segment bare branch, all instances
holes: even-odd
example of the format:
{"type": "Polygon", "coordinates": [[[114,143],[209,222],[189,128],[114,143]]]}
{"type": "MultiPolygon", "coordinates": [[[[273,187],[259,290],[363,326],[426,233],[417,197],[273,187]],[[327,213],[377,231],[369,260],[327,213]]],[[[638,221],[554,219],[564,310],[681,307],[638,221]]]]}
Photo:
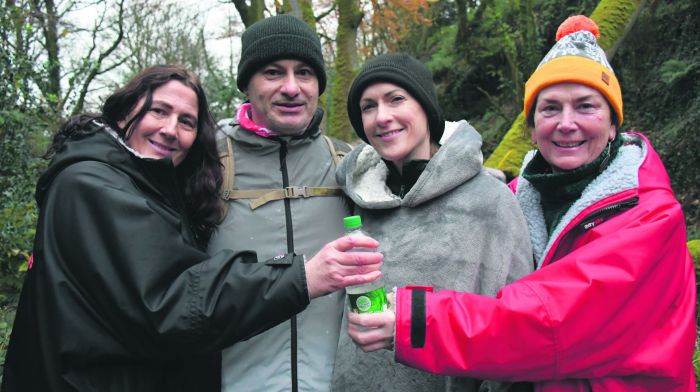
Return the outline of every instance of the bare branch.
{"type": "Polygon", "coordinates": [[[98,74],[102,66],[103,61],[113,52],[117,49],[124,36],[124,4],[125,0],[120,0],[119,5],[118,19],[117,23],[118,29],[118,35],[107,49],[100,53],[97,60],[92,65],[88,74],[83,81],[81,90],[77,102],[73,109],[72,114],[76,114],[81,111],[84,105],[86,93],[88,93],[90,84],[98,74]]]}
{"type": "Polygon", "coordinates": [[[494,109],[498,115],[508,122],[512,121],[512,117],[510,117],[501,109],[503,105],[499,104],[489,93],[480,87],[476,86],[477,90],[481,92],[487,99],[491,104],[494,109]]]}
{"type": "Polygon", "coordinates": [[[331,7],[327,10],[321,13],[315,18],[316,20],[316,22],[320,22],[321,20],[335,11],[337,7],[337,4],[334,2],[331,7]]]}

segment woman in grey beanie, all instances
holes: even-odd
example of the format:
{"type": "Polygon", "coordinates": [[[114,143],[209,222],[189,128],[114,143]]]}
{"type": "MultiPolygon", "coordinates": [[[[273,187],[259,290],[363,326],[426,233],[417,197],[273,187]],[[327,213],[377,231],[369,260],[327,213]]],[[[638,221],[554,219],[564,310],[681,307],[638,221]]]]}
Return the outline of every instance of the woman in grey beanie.
{"type": "MultiPolygon", "coordinates": [[[[440,144],[445,128],[445,120],[439,104],[431,73],[421,62],[406,54],[397,53],[377,56],[364,65],[353,82],[348,95],[348,113],[356,134],[368,144],[361,144],[346,157],[336,173],[337,181],[356,205],[356,213],[362,217],[364,230],[380,242],[380,251],[385,255],[382,274],[387,291],[406,282],[438,288],[454,288],[494,296],[500,288],[532,271],[532,251],[524,218],[515,198],[505,184],[487,174],[482,164],[481,137],[467,121],[458,122],[452,135],[440,144]]],[[[334,391],[435,391],[454,390],[477,391],[480,381],[471,379],[458,379],[421,372],[395,363],[393,351],[385,350],[365,353],[355,345],[346,333],[342,333],[335,362],[333,385],[334,391]]],[[[362,324],[363,315],[352,314],[346,309],[346,329],[372,334],[375,327],[362,324]]],[[[387,310],[386,317],[393,318],[393,313],[387,310]]]]}

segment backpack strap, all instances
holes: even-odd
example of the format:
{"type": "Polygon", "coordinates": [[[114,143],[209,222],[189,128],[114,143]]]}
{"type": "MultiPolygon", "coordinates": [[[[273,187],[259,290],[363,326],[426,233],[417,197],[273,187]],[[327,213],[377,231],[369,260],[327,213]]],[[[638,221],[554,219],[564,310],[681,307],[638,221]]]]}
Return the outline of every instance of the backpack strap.
{"type": "Polygon", "coordinates": [[[233,141],[231,137],[226,136],[222,139],[219,139],[219,158],[224,168],[221,194],[221,198],[225,201],[229,200],[232,192],[235,192],[233,187],[235,178],[235,161],[233,155],[233,141]]]}
{"type": "MultiPolygon", "coordinates": [[[[234,188],[235,174],[235,160],[233,154],[233,139],[227,135],[218,140],[219,157],[224,169],[221,197],[224,201],[240,199],[252,199],[248,206],[253,210],[271,201],[277,200],[316,197],[342,196],[343,194],[341,187],[321,187],[291,186],[284,188],[262,189],[250,189],[240,190],[234,188]]],[[[323,135],[322,135],[328,146],[335,165],[337,166],[350,149],[349,145],[323,135]]],[[[224,203],[227,209],[229,203],[224,203]]]]}
{"type": "Polygon", "coordinates": [[[322,136],[328,145],[331,155],[334,161],[336,167],[337,167],[350,150],[350,146],[345,143],[338,140],[334,138],[329,137],[323,134],[322,136]]]}
{"type": "Polygon", "coordinates": [[[248,204],[253,210],[271,201],[277,200],[316,197],[339,196],[343,194],[342,189],[338,187],[317,187],[295,186],[278,189],[264,189],[242,190],[234,190],[231,199],[254,199],[248,204]]]}

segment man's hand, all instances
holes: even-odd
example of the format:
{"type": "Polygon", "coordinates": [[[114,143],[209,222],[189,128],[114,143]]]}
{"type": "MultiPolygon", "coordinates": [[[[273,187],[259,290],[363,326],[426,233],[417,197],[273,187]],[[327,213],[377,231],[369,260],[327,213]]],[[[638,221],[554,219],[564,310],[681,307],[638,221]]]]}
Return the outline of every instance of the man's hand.
{"type": "Polygon", "coordinates": [[[370,352],[385,348],[392,349],[394,343],[395,325],[394,294],[389,292],[388,297],[390,305],[389,310],[377,313],[366,313],[360,314],[352,312],[347,312],[348,322],[348,334],[358,347],[359,347],[365,352],[370,352]]]}
{"type": "Polygon", "coordinates": [[[311,300],[318,297],[348,286],[371,282],[375,280],[381,275],[380,268],[383,257],[382,253],[371,251],[350,251],[354,248],[366,248],[375,249],[380,245],[377,241],[367,236],[352,235],[340,238],[327,244],[312,258],[305,264],[308,293],[311,300]]]}

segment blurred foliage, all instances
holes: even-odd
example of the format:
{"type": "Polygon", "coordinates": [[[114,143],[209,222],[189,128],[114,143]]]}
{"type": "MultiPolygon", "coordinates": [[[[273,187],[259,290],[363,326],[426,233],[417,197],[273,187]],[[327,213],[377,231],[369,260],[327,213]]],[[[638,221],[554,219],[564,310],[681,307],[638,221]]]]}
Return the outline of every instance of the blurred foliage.
{"type": "Polygon", "coordinates": [[[0,9],[0,37],[3,43],[0,47],[0,80],[7,82],[0,90],[0,190],[1,194],[0,201],[0,307],[16,302],[23,276],[32,247],[37,213],[34,198],[34,186],[45,162],[39,157],[43,154],[49,138],[48,126],[54,126],[58,117],[52,110],[54,106],[52,101],[34,93],[29,81],[40,77],[48,71],[41,67],[34,67],[32,58],[23,41],[33,36],[31,25],[24,23],[24,10],[11,6],[0,9]],[[12,42],[6,41],[8,36],[21,37],[21,42],[12,42]]]}
{"type": "Polygon", "coordinates": [[[0,386],[2,383],[3,371],[4,367],[6,350],[9,343],[10,336],[15,313],[15,308],[12,306],[0,306],[0,386]]]}
{"type": "Polygon", "coordinates": [[[35,183],[45,163],[40,157],[43,153],[47,140],[43,123],[48,119],[45,113],[25,112],[16,110],[0,110],[0,191],[2,195],[0,199],[0,306],[9,303],[13,303],[21,285],[22,272],[26,267],[31,251],[37,215],[34,193],[35,183]]]}
{"type": "Polygon", "coordinates": [[[653,1],[642,8],[638,21],[629,32],[624,43],[619,49],[612,64],[620,79],[625,105],[625,122],[623,128],[640,132],[648,136],[665,164],[671,180],[671,185],[684,210],[689,239],[700,239],[700,157],[696,150],[700,142],[700,89],[700,48],[697,44],[700,33],[700,3],[693,0],[677,0],[673,2],[653,1]]]}

